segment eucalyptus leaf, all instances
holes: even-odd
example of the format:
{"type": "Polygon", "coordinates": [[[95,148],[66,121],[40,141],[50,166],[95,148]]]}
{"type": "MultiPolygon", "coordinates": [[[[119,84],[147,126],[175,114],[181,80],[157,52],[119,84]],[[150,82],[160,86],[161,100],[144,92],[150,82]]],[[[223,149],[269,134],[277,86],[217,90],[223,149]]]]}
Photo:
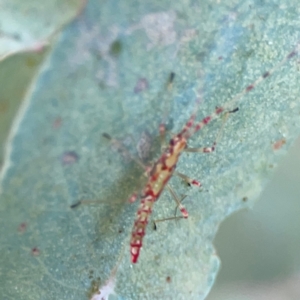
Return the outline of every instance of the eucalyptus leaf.
{"type": "MultiPolygon", "coordinates": [[[[278,161],[299,133],[299,75],[296,57],[285,64],[237,103],[238,112],[231,114],[215,152],[210,154],[184,153],[177,166],[178,171],[201,181],[203,188],[189,187],[178,178],[171,178],[171,184],[179,196],[187,195],[183,202],[189,213],[189,219],[183,220],[159,222],[155,231],[149,223],[138,264],[130,263],[129,244],[130,234],[139,202],[128,204],[128,196],[142,188],[145,181],[142,170],[127,153],[103,137],[104,132],[124,144],[133,157],[140,157],[149,163],[160,157],[159,124],[166,121],[170,134],[179,132],[193,111],[197,100],[201,101],[198,120],[212,113],[216,107],[222,106],[266,71],[276,65],[294,49],[299,39],[297,2],[281,2],[280,7],[274,2],[242,1],[220,1],[180,1],[176,2],[162,1],[89,1],[84,13],[64,29],[48,60],[44,64],[31,92],[25,100],[25,108],[14,124],[10,147],[2,171],[2,188],[0,212],[0,272],[1,294],[7,299],[204,299],[214,282],[220,263],[212,243],[219,225],[228,215],[240,209],[252,206],[278,161]],[[141,155],[141,146],[150,146],[149,157],[141,155]],[[96,203],[70,208],[74,204],[84,200],[96,203]],[[171,72],[176,74],[172,85],[167,84],[171,72]],[[279,148],[276,142],[285,140],[279,148]],[[145,134],[151,137],[144,143],[145,134]]],[[[202,129],[190,141],[190,147],[212,146],[222,124],[222,117],[202,129]]],[[[173,217],[176,206],[170,195],[165,191],[154,206],[152,220],[173,217]]]]}

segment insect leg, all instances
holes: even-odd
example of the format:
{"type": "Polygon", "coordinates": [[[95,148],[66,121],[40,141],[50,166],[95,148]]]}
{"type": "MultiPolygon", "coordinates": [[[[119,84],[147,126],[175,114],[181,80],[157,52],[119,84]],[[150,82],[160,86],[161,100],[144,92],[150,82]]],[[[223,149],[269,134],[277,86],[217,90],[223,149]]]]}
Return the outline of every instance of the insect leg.
{"type": "Polygon", "coordinates": [[[166,186],[167,188],[170,192],[173,198],[177,204],[177,206],[180,210],[182,214],[183,217],[186,218],[188,217],[188,213],[186,209],[181,203],[181,201],[186,197],[183,197],[180,201],[179,199],[172,187],[168,184],[166,186]]]}
{"type": "Polygon", "coordinates": [[[153,229],[156,230],[157,228],[157,227],[156,223],[170,220],[176,220],[186,218],[188,217],[188,213],[182,204],[182,202],[186,197],[186,195],[185,195],[180,199],[179,199],[170,185],[167,185],[167,187],[171,193],[171,194],[173,198],[177,204],[175,210],[174,216],[156,220],[153,220],[153,229]],[[178,206],[183,215],[181,216],[176,216],[178,206]]]}
{"type": "Polygon", "coordinates": [[[238,108],[236,108],[232,110],[225,113],[224,119],[223,119],[221,127],[219,130],[216,138],[212,145],[213,146],[208,147],[194,148],[187,148],[183,150],[186,152],[191,152],[210,153],[214,151],[215,151],[216,146],[218,143],[221,137],[226,123],[228,119],[230,113],[234,113],[238,111],[238,108]]]}
{"type": "MultiPolygon", "coordinates": [[[[126,155],[140,166],[145,172],[144,174],[146,177],[149,171],[149,167],[143,164],[143,163],[140,159],[133,156],[126,148],[121,142],[116,139],[112,138],[109,134],[103,132],[102,136],[107,139],[119,149],[121,149],[126,155]]],[[[99,201],[95,200],[80,200],[70,205],[70,208],[73,209],[83,204],[99,204],[99,201]]],[[[136,201],[138,197],[138,194],[139,193],[135,192],[128,198],[128,202],[132,203],[136,201]]]]}
{"type": "Polygon", "coordinates": [[[95,204],[97,205],[105,203],[100,201],[95,200],[91,200],[83,199],[85,200],[80,200],[70,205],[70,208],[73,209],[74,209],[81,205],[90,205],[95,204]]]}
{"type": "MultiPolygon", "coordinates": [[[[164,115],[162,119],[161,123],[159,126],[159,131],[161,143],[161,148],[165,148],[164,147],[166,144],[166,117],[169,113],[168,114],[168,110],[165,110],[164,115]]],[[[169,93],[172,89],[174,80],[176,74],[174,72],[170,72],[168,79],[166,83],[166,87],[165,87],[169,93]]]]}
{"type": "Polygon", "coordinates": [[[102,203],[96,200],[80,200],[76,202],[71,205],[70,206],[71,209],[77,208],[78,206],[83,205],[97,204],[102,203]]]}
{"type": "Polygon", "coordinates": [[[173,174],[179,177],[189,184],[194,185],[200,187],[201,187],[201,183],[198,181],[189,177],[186,175],[176,171],[175,170],[173,174]]]}
{"type": "Polygon", "coordinates": [[[157,230],[157,224],[158,222],[162,222],[172,220],[184,219],[186,217],[182,216],[172,216],[174,217],[162,218],[164,219],[153,220],[153,229],[156,230],[157,230]]]}

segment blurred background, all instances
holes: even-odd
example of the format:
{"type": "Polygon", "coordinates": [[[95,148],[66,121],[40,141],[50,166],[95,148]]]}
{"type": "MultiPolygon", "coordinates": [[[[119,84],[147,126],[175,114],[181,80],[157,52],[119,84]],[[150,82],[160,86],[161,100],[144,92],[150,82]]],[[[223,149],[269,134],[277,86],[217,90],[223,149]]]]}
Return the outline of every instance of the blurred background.
{"type": "Polygon", "coordinates": [[[222,264],[217,280],[207,300],[296,300],[300,299],[300,179],[300,137],[276,169],[273,178],[266,187],[252,210],[246,210],[235,213],[222,223],[214,243],[222,264]]]}

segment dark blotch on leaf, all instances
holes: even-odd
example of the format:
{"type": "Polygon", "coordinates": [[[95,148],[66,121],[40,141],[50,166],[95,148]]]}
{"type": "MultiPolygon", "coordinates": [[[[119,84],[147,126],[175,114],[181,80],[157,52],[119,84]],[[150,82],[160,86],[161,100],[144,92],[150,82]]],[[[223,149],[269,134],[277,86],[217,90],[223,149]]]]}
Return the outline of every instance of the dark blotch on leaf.
{"type": "Polygon", "coordinates": [[[32,248],[31,252],[33,256],[39,256],[40,252],[40,251],[37,247],[33,247],[35,248],[32,248]]]}
{"type": "Polygon", "coordinates": [[[78,207],[80,204],[81,206],[81,201],[79,201],[71,205],[70,206],[71,209],[78,207]]]}
{"type": "Polygon", "coordinates": [[[157,230],[157,227],[155,221],[153,221],[153,230],[157,230]]]}
{"type": "Polygon", "coordinates": [[[122,45],[120,41],[117,40],[113,42],[110,47],[110,53],[111,55],[116,57],[119,56],[122,50],[122,45]]]}

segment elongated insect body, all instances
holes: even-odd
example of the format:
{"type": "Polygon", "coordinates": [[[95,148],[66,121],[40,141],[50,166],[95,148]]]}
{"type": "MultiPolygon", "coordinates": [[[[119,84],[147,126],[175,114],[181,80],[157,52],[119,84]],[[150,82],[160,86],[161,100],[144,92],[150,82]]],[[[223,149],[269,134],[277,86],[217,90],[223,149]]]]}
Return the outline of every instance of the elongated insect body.
{"type": "Polygon", "coordinates": [[[152,211],[153,204],[159,197],[165,186],[175,171],[176,165],[180,155],[186,147],[187,143],[186,139],[180,133],[175,137],[171,140],[167,148],[163,154],[159,159],[154,165],[149,175],[149,178],[144,189],[142,193],[140,206],[137,212],[137,217],[134,223],[134,227],[133,227],[130,245],[131,247],[131,259],[133,263],[136,263],[138,259],[140,250],[142,246],[142,242],[148,222],[149,217],[152,211]]]}
{"type": "MultiPolygon", "coordinates": [[[[159,197],[161,193],[173,174],[180,156],[187,148],[187,140],[197,131],[207,124],[216,116],[223,112],[223,108],[217,108],[211,117],[207,117],[193,127],[194,121],[196,117],[196,112],[192,114],[192,115],[180,133],[173,137],[162,155],[157,161],[150,172],[148,180],[142,193],[140,206],[137,212],[137,216],[133,227],[130,244],[131,248],[131,260],[134,264],[137,262],[142,245],[142,241],[144,236],[149,217],[152,212],[152,208],[154,203],[159,197]]],[[[180,208],[181,212],[186,219],[188,217],[188,213],[183,206],[180,208]]],[[[210,152],[214,151],[215,144],[213,147],[202,148],[203,152],[210,152]]],[[[192,183],[198,186],[200,185],[197,181],[193,180],[192,183]]]]}
{"type": "MultiPolygon", "coordinates": [[[[144,169],[148,179],[144,188],[140,196],[141,201],[133,227],[131,235],[130,246],[131,259],[132,263],[137,263],[145,234],[149,218],[152,212],[154,202],[157,201],[165,187],[169,190],[177,204],[177,206],[181,212],[183,218],[188,218],[188,212],[181,203],[185,196],[180,200],[174,191],[168,183],[173,174],[180,177],[188,183],[200,187],[201,183],[175,170],[180,156],[183,152],[195,152],[210,153],[214,151],[219,140],[226,120],[229,114],[238,111],[238,108],[234,108],[242,98],[244,96],[255,88],[289,60],[298,54],[300,48],[299,43],[294,49],[276,65],[271,69],[263,74],[233,97],[221,107],[217,107],[211,114],[203,118],[201,121],[195,122],[199,103],[197,103],[196,108],[181,131],[171,139],[159,159],[151,167],[145,166],[143,162],[130,154],[123,144],[106,133],[101,134],[109,140],[128,157],[137,163],[140,167],[144,169]],[[188,139],[211,122],[219,117],[223,112],[226,117],[213,144],[209,147],[197,148],[188,148],[187,143],[188,139]]],[[[161,140],[164,140],[165,134],[165,128],[164,124],[160,124],[159,129],[161,140]]],[[[83,203],[88,203],[93,202],[88,200],[82,200],[70,206],[74,208],[83,203]]],[[[135,193],[129,198],[129,202],[135,202],[139,195],[135,193]]],[[[175,73],[171,72],[168,87],[171,88],[175,73]]],[[[140,158],[144,158],[143,149],[137,149],[142,154],[140,158]]],[[[174,217],[163,219],[165,220],[174,219],[174,217]]],[[[145,153],[147,153],[147,145],[145,153]]]]}
{"type": "MultiPolygon", "coordinates": [[[[246,87],[239,93],[221,107],[216,108],[212,114],[204,118],[199,122],[194,123],[196,118],[197,108],[192,115],[181,131],[171,139],[165,150],[153,166],[148,173],[148,180],[141,194],[141,201],[134,224],[132,231],[130,245],[131,259],[132,263],[136,263],[138,260],[149,218],[151,214],[154,203],[159,197],[161,193],[174,173],[190,183],[200,186],[198,181],[189,179],[188,177],[175,171],[176,165],[180,156],[184,151],[191,152],[198,152],[209,153],[214,151],[218,140],[220,136],[220,133],[212,145],[213,146],[196,149],[191,149],[187,148],[187,142],[190,137],[209,123],[215,119],[218,118],[221,113],[226,113],[236,112],[238,108],[233,109],[234,107],[244,95],[251,91],[264,80],[274,73],[278,69],[290,59],[294,57],[299,52],[299,45],[291,52],[274,67],[268,71],[264,73],[251,84],[246,87]]],[[[179,207],[184,218],[188,218],[188,211],[182,206],[179,207]]],[[[161,136],[164,135],[164,126],[160,125],[160,130],[161,136]]],[[[174,73],[172,73],[172,81],[174,77],[174,73]]],[[[220,131],[222,131],[223,125],[220,131]]]]}

